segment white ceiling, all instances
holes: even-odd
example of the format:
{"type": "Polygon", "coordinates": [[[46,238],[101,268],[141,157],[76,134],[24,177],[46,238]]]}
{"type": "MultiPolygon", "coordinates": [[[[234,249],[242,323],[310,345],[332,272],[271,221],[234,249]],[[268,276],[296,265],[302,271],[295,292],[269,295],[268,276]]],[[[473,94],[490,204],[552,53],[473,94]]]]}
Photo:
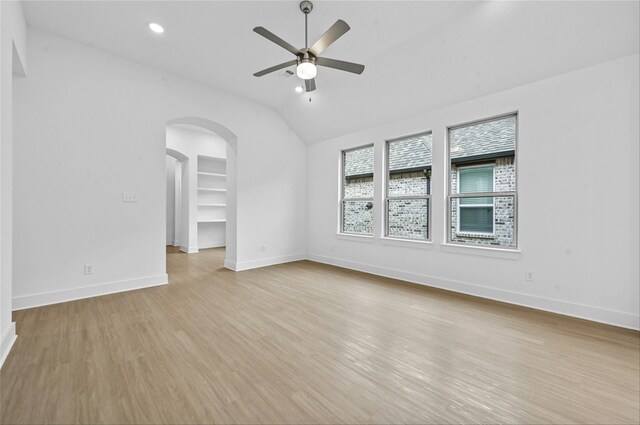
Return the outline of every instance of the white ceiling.
{"type": "Polygon", "coordinates": [[[301,81],[295,77],[284,77],[281,72],[260,78],[252,77],[253,72],[295,58],[290,53],[253,32],[254,26],[263,26],[294,45],[301,47],[304,43],[304,19],[296,1],[64,1],[22,2],[28,25],[245,97],[274,108],[306,143],[312,143],[437,107],[469,99],[633,53],[639,50],[639,10],[637,1],[543,2],[333,1],[319,0],[309,18],[309,45],[338,19],[344,19],[352,29],[327,49],[322,56],[365,64],[366,68],[361,76],[320,67],[316,81],[318,89],[309,96],[295,93],[293,89],[301,81]],[[164,35],[156,36],[147,28],[148,22],[158,22],[166,28],[164,35]]]}

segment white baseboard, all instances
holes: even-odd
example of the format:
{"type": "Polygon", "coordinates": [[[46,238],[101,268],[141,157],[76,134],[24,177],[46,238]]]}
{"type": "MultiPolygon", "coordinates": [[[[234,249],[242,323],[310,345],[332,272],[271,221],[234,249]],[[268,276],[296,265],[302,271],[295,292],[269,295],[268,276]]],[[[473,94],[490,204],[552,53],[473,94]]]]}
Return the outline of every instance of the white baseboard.
{"type": "Polygon", "coordinates": [[[237,271],[236,268],[236,262],[230,261],[225,259],[224,262],[224,267],[233,271],[237,271]]]}
{"type": "Polygon", "coordinates": [[[221,240],[217,241],[211,241],[199,242],[198,247],[198,249],[202,249],[213,248],[223,247],[226,245],[224,240],[221,240]]]}
{"type": "Polygon", "coordinates": [[[30,295],[26,295],[13,298],[13,310],[19,310],[81,299],[121,292],[168,284],[168,274],[161,274],[159,275],[142,277],[138,278],[111,282],[88,286],[30,295]]]}
{"type": "Polygon", "coordinates": [[[426,275],[408,272],[401,270],[345,260],[308,253],[307,258],[312,261],[336,266],[428,286],[508,303],[593,321],[630,329],[640,330],[640,316],[624,312],[609,310],[598,307],[530,295],[513,291],[509,291],[426,275]]]}
{"type": "Polygon", "coordinates": [[[4,329],[1,335],[0,342],[0,368],[1,368],[11,349],[17,338],[15,324],[15,322],[12,322],[4,329]]]}
{"type": "Polygon", "coordinates": [[[233,262],[225,260],[224,264],[225,268],[228,268],[235,271],[240,271],[263,267],[285,263],[290,262],[303,260],[308,257],[304,254],[293,254],[289,255],[255,260],[236,262],[233,262]]]}
{"type": "Polygon", "coordinates": [[[198,247],[191,246],[187,247],[187,246],[180,245],[179,248],[182,251],[186,253],[197,253],[198,251],[198,247]]]}

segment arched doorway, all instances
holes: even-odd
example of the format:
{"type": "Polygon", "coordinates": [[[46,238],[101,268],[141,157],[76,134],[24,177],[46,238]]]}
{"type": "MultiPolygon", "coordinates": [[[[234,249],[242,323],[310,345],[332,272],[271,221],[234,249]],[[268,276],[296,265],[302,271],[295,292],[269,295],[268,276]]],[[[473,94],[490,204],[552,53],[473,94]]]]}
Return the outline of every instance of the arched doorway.
{"type": "MultiPolygon", "coordinates": [[[[226,143],[225,196],[225,215],[224,238],[226,247],[224,267],[235,264],[237,257],[237,197],[236,193],[237,181],[237,136],[226,127],[214,121],[196,117],[184,117],[171,120],[166,123],[167,128],[176,127],[198,128],[214,134],[226,143]]],[[[192,223],[197,222],[197,203],[193,200],[197,195],[197,189],[193,183],[194,170],[189,169],[197,166],[197,159],[191,158],[176,149],[167,148],[167,154],[179,161],[180,172],[176,172],[176,180],[180,179],[180,184],[182,188],[180,201],[182,208],[176,209],[176,215],[181,214],[180,226],[176,225],[176,237],[180,242],[180,250],[188,252],[197,252],[197,227],[187,225],[188,222],[192,223]],[[190,220],[185,220],[185,213],[190,220]]]]}

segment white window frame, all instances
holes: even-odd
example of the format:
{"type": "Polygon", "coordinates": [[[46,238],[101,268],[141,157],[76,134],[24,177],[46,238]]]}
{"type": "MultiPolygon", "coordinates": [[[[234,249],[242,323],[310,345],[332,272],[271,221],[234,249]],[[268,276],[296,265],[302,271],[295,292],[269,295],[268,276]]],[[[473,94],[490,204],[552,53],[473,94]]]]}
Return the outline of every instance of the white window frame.
{"type": "MultiPolygon", "coordinates": [[[[431,135],[432,139],[432,154],[433,156],[433,134],[431,130],[423,132],[391,139],[385,141],[384,178],[384,226],[383,233],[385,238],[407,241],[417,241],[422,242],[426,241],[430,242],[432,233],[431,229],[432,217],[432,213],[431,176],[428,176],[428,194],[424,195],[394,196],[389,196],[389,184],[391,179],[389,165],[389,145],[394,142],[418,136],[431,135]],[[427,202],[427,239],[400,237],[389,235],[389,207],[390,201],[397,200],[419,200],[424,198],[427,202]]],[[[433,168],[433,158],[432,156],[431,172],[433,168]]]]}
{"type": "MultiPolygon", "coordinates": [[[[461,220],[460,209],[462,205],[460,201],[457,202],[457,209],[456,232],[459,236],[482,237],[495,237],[495,197],[491,197],[492,201],[491,204],[464,204],[463,208],[470,207],[486,207],[490,205],[492,208],[492,232],[482,232],[474,231],[476,232],[462,231],[460,227],[461,220]]],[[[456,166],[457,178],[457,186],[456,190],[459,195],[460,193],[461,182],[460,171],[462,169],[466,169],[492,166],[492,189],[490,193],[495,193],[495,173],[496,163],[494,162],[485,163],[463,166],[456,166]]],[[[483,196],[475,196],[476,194],[471,198],[479,198],[483,196]]]]}
{"type": "MultiPolygon", "coordinates": [[[[495,250],[518,251],[519,240],[518,217],[518,203],[519,165],[518,157],[519,153],[519,126],[520,114],[517,110],[512,112],[496,115],[490,117],[454,125],[446,127],[446,144],[445,148],[446,152],[447,178],[448,186],[445,193],[447,193],[446,200],[447,204],[446,225],[444,244],[466,247],[478,248],[484,250],[495,250]],[[516,141],[513,159],[515,171],[515,190],[513,191],[466,194],[452,193],[451,182],[452,163],[451,162],[451,142],[450,138],[451,130],[463,127],[506,118],[511,116],[515,116],[515,137],[516,141]],[[514,218],[513,229],[513,245],[496,247],[477,243],[462,243],[452,240],[451,229],[451,219],[452,199],[486,197],[494,197],[494,234],[495,232],[495,197],[513,197],[514,218]]],[[[465,233],[458,233],[459,227],[459,214],[456,226],[457,235],[465,237],[467,235],[474,238],[475,234],[465,233]]],[[[477,235],[482,238],[482,233],[477,235]]],[[[458,187],[455,192],[459,192],[458,187]]]]}
{"type": "Polygon", "coordinates": [[[340,178],[339,201],[338,209],[339,213],[338,234],[353,236],[372,237],[375,226],[375,216],[372,222],[372,233],[366,233],[348,232],[344,231],[344,208],[345,202],[354,201],[366,201],[370,202],[375,206],[374,202],[375,192],[375,147],[373,143],[342,150],[340,152],[340,178]],[[345,186],[346,182],[345,167],[345,153],[370,147],[374,149],[374,164],[372,176],[373,184],[373,196],[365,198],[345,198],[345,186]]]}

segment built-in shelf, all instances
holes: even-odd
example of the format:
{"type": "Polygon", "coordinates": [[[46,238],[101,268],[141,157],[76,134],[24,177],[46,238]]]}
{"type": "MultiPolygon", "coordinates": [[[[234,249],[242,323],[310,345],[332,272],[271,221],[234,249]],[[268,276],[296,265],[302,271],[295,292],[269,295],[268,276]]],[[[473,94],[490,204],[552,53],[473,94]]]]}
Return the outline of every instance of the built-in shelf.
{"type": "Polygon", "coordinates": [[[226,159],[201,155],[198,155],[198,161],[197,170],[199,174],[202,173],[203,175],[208,174],[219,174],[226,175],[226,159]]]}
{"type": "Polygon", "coordinates": [[[218,188],[213,188],[201,187],[196,188],[200,191],[205,191],[222,192],[226,192],[226,189],[218,188]]]}
{"type": "Polygon", "coordinates": [[[222,177],[226,178],[226,174],[216,173],[212,172],[198,171],[198,175],[209,176],[218,177],[222,177]]]}
{"type": "Polygon", "coordinates": [[[226,160],[222,158],[198,155],[197,176],[197,203],[198,241],[216,241],[212,246],[210,242],[205,242],[207,247],[216,246],[224,246],[226,227],[226,185],[227,181],[226,174],[226,160]]]}

